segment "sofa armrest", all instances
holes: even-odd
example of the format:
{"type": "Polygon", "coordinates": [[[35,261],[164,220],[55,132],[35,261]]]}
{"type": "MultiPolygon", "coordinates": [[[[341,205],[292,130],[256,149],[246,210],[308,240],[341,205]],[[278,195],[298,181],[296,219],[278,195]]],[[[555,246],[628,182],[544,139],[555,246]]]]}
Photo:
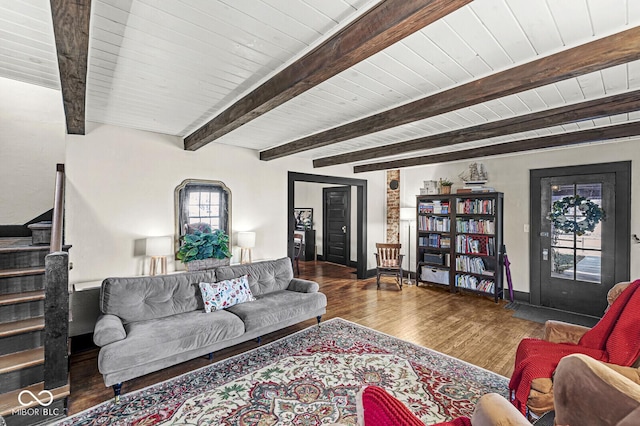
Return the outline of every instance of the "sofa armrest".
{"type": "Polygon", "coordinates": [[[507,399],[496,393],[489,393],[482,396],[478,401],[471,419],[472,426],[493,426],[497,425],[506,426],[531,426],[531,424],[507,399]]]}
{"type": "Polygon", "coordinates": [[[126,333],[124,327],[120,318],[114,315],[104,314],[97,319],[94,330],[93,341],[97,346],[102,347],[114,342],[122,340],[126,338],[126,333]]]}
{"type": "Polygon", "coordinates": [[[623,376],[637,384],[640,385],[640,368],[622,366],[603,362],[600,362],[604,365],[610,368],[619,374],[623,376]]]}
{"type": "Polygon", "coordinates": [[[572,343],[577,344],[580,339],[590,328],[579,325],[567,323],[561,321],[549,320],[545,322],[544,340],[555,343],[572,343]]]}
{"type": "Polygon", "coordinates": [[[583,354],[573,354],[562,358],[557,367],[554,380],[554,396],[556,416],[556,425],[580,425],[587,424],[610,425],[635,425],[640,424],[640,386],[627,378],[618,373],[605,364],[583,354]]]}
{"type": "Polygon", "coordinates": [[[304,293],[313,293],[318,292],[319,288],[319,284],[313,281],[295,278],[293,278],[290,282],[287,290],[299,292],[304,293]]]}

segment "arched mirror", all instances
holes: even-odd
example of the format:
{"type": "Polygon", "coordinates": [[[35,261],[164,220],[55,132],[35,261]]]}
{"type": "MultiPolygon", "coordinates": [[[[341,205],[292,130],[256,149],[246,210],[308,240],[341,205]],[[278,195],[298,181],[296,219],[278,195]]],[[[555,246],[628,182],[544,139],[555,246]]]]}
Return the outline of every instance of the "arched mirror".
{"type": "Polygon", "coordinates": [[[217,229],[221,229],[231,236],[231,190],[221,181],[186,179],[175,189],[176,235],[175,247],[179,249],[181,242],[181,237],[197,230],[205,232],[217,229]]]}

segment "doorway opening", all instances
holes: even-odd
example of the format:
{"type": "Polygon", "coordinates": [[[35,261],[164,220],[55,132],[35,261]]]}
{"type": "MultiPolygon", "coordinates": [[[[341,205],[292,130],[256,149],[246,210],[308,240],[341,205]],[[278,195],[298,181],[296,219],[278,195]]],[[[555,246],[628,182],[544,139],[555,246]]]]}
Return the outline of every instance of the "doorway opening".
{"type": "Polygon", "coordinates": [[[610,163],[535,170],[530,171],[531,238],[530,245],[531,284],[530,303],[566,311],[601,317],[607,305],[606,294],[615,283],[628,280],[630,275],[630,232],[631,162],[626,162],[610,163]],[[562,212],[556,219],[550,215],[551,210],[562,212]],[[600,212],[604,212],[604,220],[600,220],[600,212]]]}
{"type": "Polygon", "coordinates": [[[293,236],[295,229],[295,218],[294,214],[295,204],[295,182],[305,182],[327,184],[343,187],[354,187],[356,194],[355,209],[356,207],[355,224],[356,229],[355,236],[356,241],[352,242],[351,246],[355,247],[356,255],[356,271],[358,280],[367,278],[366,260],[367,256],[367,180],[311,174],[292,172],[288,172],[288,253],[293,258],[294,246],[294,241],[293,236]]]}

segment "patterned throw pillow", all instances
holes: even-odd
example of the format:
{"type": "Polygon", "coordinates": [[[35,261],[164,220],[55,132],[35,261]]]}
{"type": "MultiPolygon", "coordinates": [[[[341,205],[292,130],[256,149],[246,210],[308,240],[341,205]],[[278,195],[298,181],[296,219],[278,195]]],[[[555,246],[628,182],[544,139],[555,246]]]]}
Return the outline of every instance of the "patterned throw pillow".
{"type": "Polygon", "coordinates": [[[207,313],[227,308],[237,304],[256,300],[253,296],[250,289],[248,281],[248,275],[239,277],[214,283],[207,283],[203,282],[199,283],[204,303],[205,310],[207,313]]]}

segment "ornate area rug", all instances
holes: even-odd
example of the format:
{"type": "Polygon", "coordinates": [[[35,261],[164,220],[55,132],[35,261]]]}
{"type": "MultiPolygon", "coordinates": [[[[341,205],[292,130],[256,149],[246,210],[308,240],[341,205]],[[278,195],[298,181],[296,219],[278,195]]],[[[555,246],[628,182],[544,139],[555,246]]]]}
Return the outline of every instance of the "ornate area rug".
{"type": "Polygon", "coordinates": [[[470,416],[479,397],[490,391],[508,396],[508,379],[462,361],[341,319],[332,319],[258,348],[139,391],[124,394],[118,406],[109,401],[64,420],[59,425],[276,425],[356,424],[355,396],[363,385],[373,384],[383,387],[403,402],[428,425],[463,415],[470,416]]]}

